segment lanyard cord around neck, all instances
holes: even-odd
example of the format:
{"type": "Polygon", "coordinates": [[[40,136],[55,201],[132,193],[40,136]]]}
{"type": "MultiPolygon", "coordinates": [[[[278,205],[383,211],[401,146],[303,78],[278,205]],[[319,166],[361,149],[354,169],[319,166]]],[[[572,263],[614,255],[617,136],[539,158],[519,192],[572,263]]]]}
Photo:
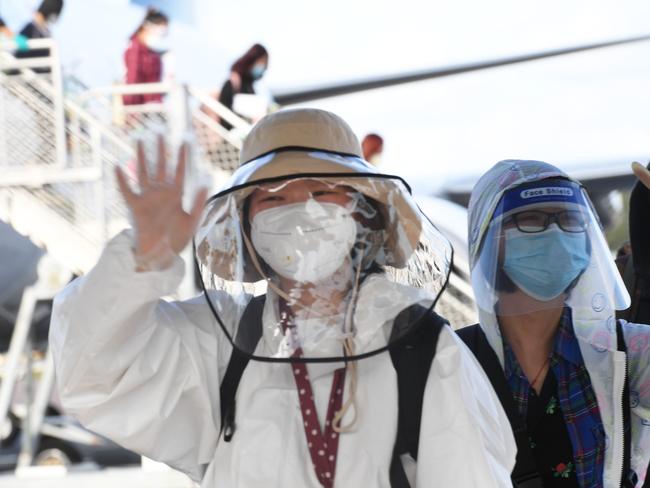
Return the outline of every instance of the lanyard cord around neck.
{"type": "MultiPolygon", "coordinates": [[[[305,363],[292,363],[291,365],[296,386],[303,420],[303,424],[308,447],[316,475],[323,488],[333,488],[339,440],[339,434],[335,429],[335,416],[341,410],[345,383],[346,369],[341,368],[334,371],[332,383],[327,409],[327,413],[324,430],[321,429],[317,413],[313,391],[305,363]]],[[[295,343],[297,335],[292,311],[284,299],[280,299],[279,304],[282,328],[285,334],[288,330],[291,335],[291,340],[295,343]]],[[[297,357],[302,356],[302,349],[298,346],[292,356],[297,357]]]]}

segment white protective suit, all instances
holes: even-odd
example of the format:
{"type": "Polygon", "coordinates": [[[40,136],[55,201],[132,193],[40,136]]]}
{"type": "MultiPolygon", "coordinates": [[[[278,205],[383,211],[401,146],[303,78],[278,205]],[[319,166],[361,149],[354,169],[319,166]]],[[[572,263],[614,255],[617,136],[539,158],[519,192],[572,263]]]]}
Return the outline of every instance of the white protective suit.
{"type": "MultiPolygon", "coordinates": [[[[220,408],[219,387],[232,349],[201,296],[186,302],[167,302],[160,298],[173,293],[183,277],[183,264],[179,258],[169,270],[135,273],[132,236],[127,231],[111,240],[95,268],[82,278],[77,279],[56,297],[50,334],[60,392],[65,410],[79,419],[83,425],[143,455],[165,463],[185,473],[204,487],[253,488],[319,488],[305,440],[299,403],[289,364],[249,361],[237,391],[236,433],[231,442],[220,441],[220,408]]],[[[510,474],[515,458],[515,446],[509,423],[477,360],[447,326],[441,332],[424,395],[418,461],[401,459],[414,487],[494,488],[511,487],[510,474]]],[[[386,352],[358,361],[357,401],[359,417],[352,432],[341,434],[337,460],[336,487],[390,488],[389,469],[397,426],[397,381],[390,355],[386,352]]],[[[319,412],[327,401],[334,363],[308,364],[319,412]]],[[[372,298],[372,286],[382,286],[376,278],[360,288],[359,305],[372,298]]],[[[395,288],[393,296],[402,297],[404,309],[415,300],[407,290],[386,282],[395,288]]],[[[383,320],[391,320],[400,310],[385,310],[383,320]]]]}

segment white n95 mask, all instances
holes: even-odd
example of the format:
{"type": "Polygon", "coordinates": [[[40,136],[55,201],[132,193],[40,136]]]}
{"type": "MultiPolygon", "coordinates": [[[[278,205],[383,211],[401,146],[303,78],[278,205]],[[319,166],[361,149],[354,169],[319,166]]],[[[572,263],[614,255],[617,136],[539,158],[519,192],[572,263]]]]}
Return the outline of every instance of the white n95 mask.
{"type": "Polygon", "coordinates": [[[317,283],[329,277],[342,267],[356,240],[357,226],[349,208],[333,203],[322,203],[312,199],[305,202],[281,206],[261,211],[251,221],[251,237],[254,248],[269,266],[282,277],[300,282],[317,283]]]}

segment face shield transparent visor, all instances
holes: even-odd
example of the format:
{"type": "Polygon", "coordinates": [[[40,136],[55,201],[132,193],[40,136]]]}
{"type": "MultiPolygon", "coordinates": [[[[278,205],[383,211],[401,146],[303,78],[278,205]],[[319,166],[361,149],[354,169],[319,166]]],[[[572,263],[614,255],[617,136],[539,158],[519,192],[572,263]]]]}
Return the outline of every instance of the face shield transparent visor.
{"type": "Polygon", "coordinates": [[[478,306],[482,310],[499,315],[520,315],[546,309],[569,306],[576,315],[587,316],[607,310],[619,310],[629,307],[629,296],[614,263],[613,258],[587,195],[577,184],[565,181],[558,183],[537,184],[533,189],[517,189],[510,191],[516,195],[514,203],[507,193],[500,201],[484,237],[480,251],[471,273],[473,287],[478,306]],[[532,196],[541,193],[565,192],[565,196],[557,199],[551,196],[537,198],[532,196]]]}
{"type": "MultiPolygon", "coordinates": [[[[268,178],[242,184],[216,195],[208,202],[194,240],[196,261],[209,306],[232,345],[250,358],[271,361],[335,361],[365,357],[384,350],[410,332],[433,306],[447,281],[451,258],[451,248],[448,242],[415,206],[405,185],[399,178],[378,175],[340,172],[335,174],[307,174],[268,178]]],[[[284,154],[275,163],[284,161],[284,154]]]]}

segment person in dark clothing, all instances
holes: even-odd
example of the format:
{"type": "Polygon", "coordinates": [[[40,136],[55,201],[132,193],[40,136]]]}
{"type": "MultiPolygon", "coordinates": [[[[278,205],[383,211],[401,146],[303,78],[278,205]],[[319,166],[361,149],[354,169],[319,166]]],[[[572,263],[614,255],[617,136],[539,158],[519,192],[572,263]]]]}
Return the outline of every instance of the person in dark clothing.
{"type": "Polygon", "coordinates": [[[550,164],[537,161],[506,160],[492,167],[474,186],[468,209],[471,279],[481,323],[458,331],[484,368],[507,413],[517,439],[518,456],[513,476],[516,486],[543,488],[600,488],[614,486],[641,488],[650,457],[650,438],[646,433],[650,420],[650,367],[650,333],[646,325],[615,321],[615,312],[628,307],[630,298],[617,271],[594,209],[581,184],[550,164]]]}
{"type": "Polygon", "coordinates": [[[629,308],[619,312],[618,317],[631,322],[644,323],[650,323],[650,231],[647,224],[647,217],[650,210],[650,173],[641,163],[633,163],[633,169],[639,180],[631,192],[629,204],[629,232],[630,240],[627,244],[629,249],[622,248],[617,257],[616,262],[632,300],[629,308]]]}
{"type": "MultiPolygon", "coordinates": [[[[45,39],[51,37],[51,27],[57,20],[61,13],[64,4],[63,0],[43,0],[33,17],[32,21],[25,25],[19,33],[20,36],[27,39],[45,39]]],[[[15,58],[28,58],[47,57],[51,54],[48,48],[42,49],[21,49],[15,53],[15,58]]],[[[40,73],[50,73],[50,68],[34,68],[34,71],[40,73]]]]}
{"type": "MultiPolygon", "coordinates": [[[[127,84],[156,83],[161,81],[163,68],[162,57],[164,50],[162,46],[162,41],[167,34],[169,20],[165,14],[155,8],[149,8],[143,20],[131,37],[129,45],[124,54],[127,84]]],[[[136,105],[148,103],[158,103],[162,101],[162,95],[158,93],[151,93],[147,94],[139,94],[123,95],[124,105],[136,105]]]]}
{"type": "MultiPolygon", "coordinates": [[[[262,78],[268,67],[269,55],[265,47],[260,44],[254,44],[249,50],[232,65],[230,77],[224,84],[221,89],[218,99],[219,102],[232,110],[233,108],[234,98],[236,94],[255,94],[254,83],[262,78]]],[[[222,119],[220,123],[229,131],[233,126],[226,121],[222,119]]]]}
{"type": "Polygon", "coordinates": [[[34,14],[33,20],[24,26],[20,33],[29,39],[47,38],[51,36],[51,26],[56,22],[62,11],[64,4],[63,0],[43,0],[36,12],[34,14]]]}

